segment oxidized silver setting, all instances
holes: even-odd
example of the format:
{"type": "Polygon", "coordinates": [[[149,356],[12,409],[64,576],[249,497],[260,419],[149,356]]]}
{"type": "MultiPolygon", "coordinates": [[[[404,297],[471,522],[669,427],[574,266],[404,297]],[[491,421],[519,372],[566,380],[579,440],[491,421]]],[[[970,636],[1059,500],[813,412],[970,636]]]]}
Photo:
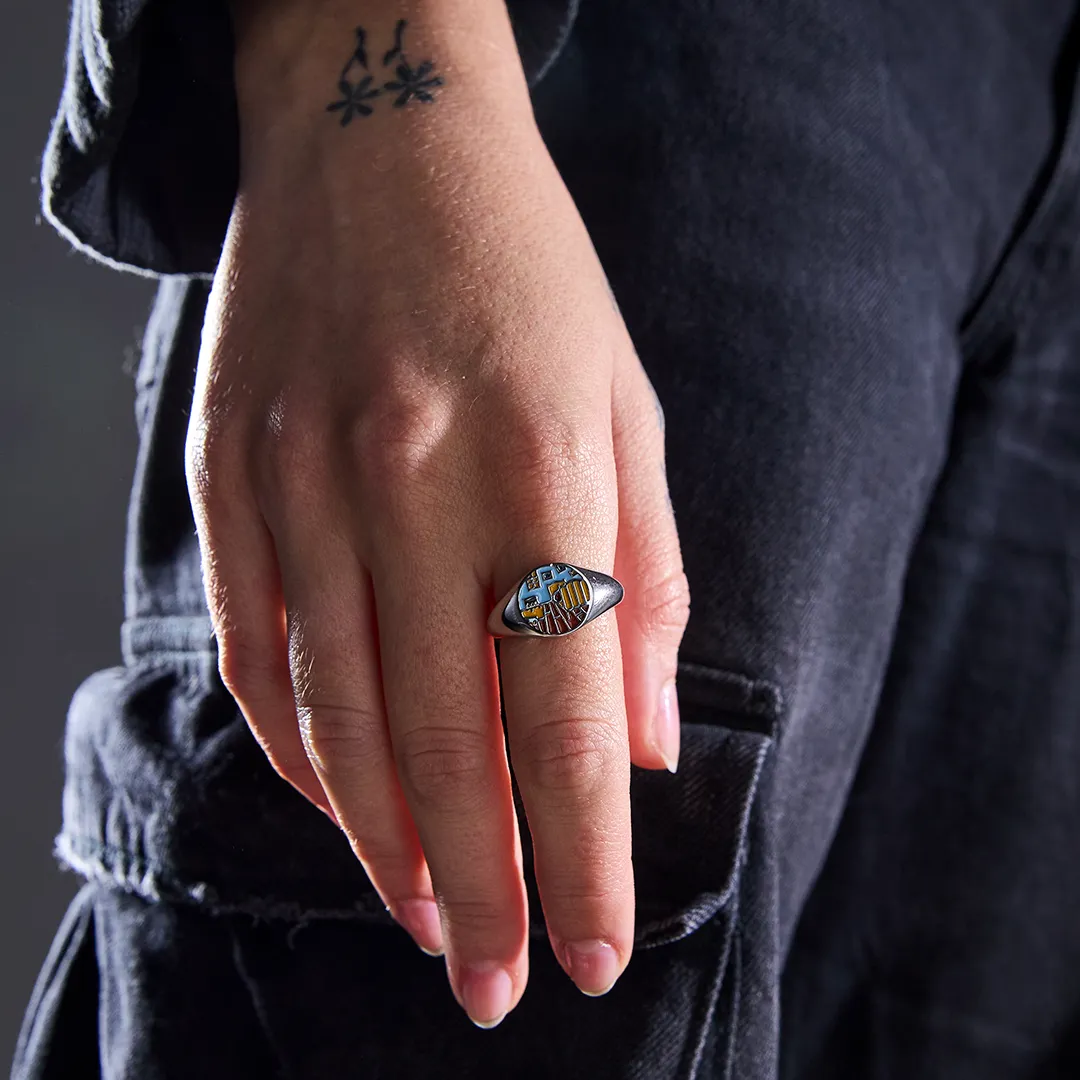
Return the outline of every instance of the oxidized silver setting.
{"type": "Polygon", "coordinates": [[[623,599],[624,589],[620,582],[606,574],[562,562],[553,562],[533,568],[500,600],[489,617],[487,628],[494,637],[517,635],[543,637],[564,636],[577,630],[617,605],[623,599]]]}

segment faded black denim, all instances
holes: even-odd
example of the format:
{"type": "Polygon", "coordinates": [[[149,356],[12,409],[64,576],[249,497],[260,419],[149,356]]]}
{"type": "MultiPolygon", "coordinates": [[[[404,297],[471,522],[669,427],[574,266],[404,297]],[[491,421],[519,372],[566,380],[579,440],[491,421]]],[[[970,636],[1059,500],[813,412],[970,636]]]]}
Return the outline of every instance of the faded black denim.
{"type": "Polygon", "coordinates": [[[218,677],[183,469],[183,447],[204,306],[236,183],[227,23],[212,2],[76,0],[66,93],[44,163],[49,219],[98,257],[161,277],[135,384],[140,447],[129,522],[122,666],[90,675],[70,703],[61,859],[88,879],[59,931],[26,1015],[15,1080],[256,1077],[606,1077],[648,1080],[1064,1080],[1080,1076],[1080,137],[1076,95],[1080,27],[1074,0],[811,0],[523,1],[511,5],[539,126],[588,228],[667,417],[667,469],[694,603],[678,666],[683,748],[676,776],[635,771],[632,783],[639,942],[627,972],[606,998],[580,996],[549,954],[531,872],[532,976],[522,1004],[493,1032],[476,1030],[453,1001],[441,970],[392,923],[339,832],[271,771],[218,677]]]}

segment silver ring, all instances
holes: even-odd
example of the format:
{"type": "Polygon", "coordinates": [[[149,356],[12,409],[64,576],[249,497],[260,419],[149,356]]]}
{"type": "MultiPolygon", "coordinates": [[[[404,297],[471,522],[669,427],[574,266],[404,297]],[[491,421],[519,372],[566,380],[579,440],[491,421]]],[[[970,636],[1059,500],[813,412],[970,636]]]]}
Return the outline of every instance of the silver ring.
{"type": "Polygon", "coordinates": [[[494,637],[517,635],[545,637],[568,635],[617,605],[623,599],[624,589],[620,582],[608,575],[562,562],[553,562],[532,568],[496,605],[488,619],[487,628],[494,637]]]}

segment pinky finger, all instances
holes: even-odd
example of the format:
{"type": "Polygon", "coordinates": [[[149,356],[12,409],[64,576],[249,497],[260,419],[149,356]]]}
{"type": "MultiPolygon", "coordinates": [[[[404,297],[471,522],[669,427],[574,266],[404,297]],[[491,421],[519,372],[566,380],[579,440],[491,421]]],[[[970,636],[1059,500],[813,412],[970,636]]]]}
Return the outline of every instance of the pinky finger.
{"type": "Polygon", "coordinates": [[[233,489],[223,499],[211,494],[191,492],[201,550],[203,577],[209,609],[218,644],[218,667],[223,682],[235,700],[255,738],[278,774],[338,824],[338,820],[305,750],[299,728],[289,664],[285,614],[278,563],[271,534],[255,504],[233,489]]]}

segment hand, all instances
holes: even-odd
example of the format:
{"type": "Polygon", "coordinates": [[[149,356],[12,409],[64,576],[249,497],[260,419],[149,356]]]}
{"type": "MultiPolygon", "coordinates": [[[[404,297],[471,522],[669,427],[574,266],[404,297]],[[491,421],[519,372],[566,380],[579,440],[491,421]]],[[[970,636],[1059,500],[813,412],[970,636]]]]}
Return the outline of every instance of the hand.
{"type": "MultiPolygon", "coordinates": [[[[518,1002],[527,978],[527,912],[493,644],[484,626],[493,604],[534,565],[562,559],[618,576],[627,591],[620,606],[566,638],[503,638],[500,651],[509,751],[527,813],[545,916],[556,957],[584,992],[604,992],[630,960],[634,922],[628,766],[675,767],[679,728],[670,681],[690,603],[664,472],[662,414],[618,312],[583,224],[536,130],[502,2],[460,16],[482,20],[483,57],[446,45],[436,100],[381,109],[343,126],[323,109],[337,86],[337,63],[352,46],[353,24],[326,20],[302,33],[304,57],[333,56],[335,63],[272,67],[289,91],[279,102],[239,63],[243,174],[204,328],[185,460],[222,677],[277,772],[336,819],[393,916],[430,952],[444,950],[453,993],[475,1021],[489,1027],[518,1002]],[[494,48],[516,65],[506,71],[489,62],[494,48]]],[[[406,51],[438,56],[438,41],[418,25],[406,51]]],[[[259,24],[278,47],[299,14],[259,24]]],[[[395,19],[370,26],[368,41],[393,42],[395,19]]]]}

